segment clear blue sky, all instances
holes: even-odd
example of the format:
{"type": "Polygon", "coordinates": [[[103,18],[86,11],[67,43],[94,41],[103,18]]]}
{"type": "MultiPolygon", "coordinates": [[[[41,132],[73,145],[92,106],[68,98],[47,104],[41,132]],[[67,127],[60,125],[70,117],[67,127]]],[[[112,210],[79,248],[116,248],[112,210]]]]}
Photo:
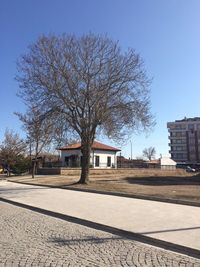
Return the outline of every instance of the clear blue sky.
{"type": "MultiPolygon", "coordinates": [[[[166,127],[167,121],[189,117],[200,116],[200,15],[200,0],[194,0],[187,1],[179,0],[80,0],[0,0],[0,29],[1,33],[0,50],[0,90],[1,94],[0,115],[0,142],[3,137],[6,128],[13,129],[21,134],[20,123],[13,113],[15,111],[23,111],[24,107],[20,99],[15,96],[19,86],[14,79],[16,72],[16,59],[26,51],[28,45],[35,41],[39,35],[51,33],[73,33],[79,35],[90,31],[96,33],[107,33],[109,37],[119,41],[124,50],[131,47],[141,54],[145,62],[148,75],[153,78],[151,89],[152,112],[156,117],[157,124],[153,132],[146,137],[144,133],[132,138],[133,157],[140,156],[144,147],[155,146],[158,156],[168,154],[168,135],[166,127]]],[[[122,148],[122,154],[128,157],[130,156],[130,140],[122,148]]]]}

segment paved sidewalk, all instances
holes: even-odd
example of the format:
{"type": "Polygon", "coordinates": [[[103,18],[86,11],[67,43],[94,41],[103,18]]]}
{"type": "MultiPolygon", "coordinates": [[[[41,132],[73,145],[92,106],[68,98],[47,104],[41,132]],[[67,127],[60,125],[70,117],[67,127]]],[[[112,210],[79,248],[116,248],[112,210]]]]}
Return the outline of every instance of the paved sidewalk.
{"type": "Polygon", "coordinates": [[[44,209],[63,214],[83,219],[140,234],[165,241],[199,250],[200,250],[200,207],[196,207],[188,206],[152,201],[105,195],[67,190],[42,187],[18,184],[4,181],[0,181],[0,197],[21,203],[44,209]]]}
{"type": "Polygon", "coordinates": [[[190,257],[162,249],[121,236],[87,227],[49,216],[2,202],[0,200],[0,209],[1,213],[0,220],[0,266],[3,267],[79,267],[153,267],[200,267],[200,259],[190,257]]]}

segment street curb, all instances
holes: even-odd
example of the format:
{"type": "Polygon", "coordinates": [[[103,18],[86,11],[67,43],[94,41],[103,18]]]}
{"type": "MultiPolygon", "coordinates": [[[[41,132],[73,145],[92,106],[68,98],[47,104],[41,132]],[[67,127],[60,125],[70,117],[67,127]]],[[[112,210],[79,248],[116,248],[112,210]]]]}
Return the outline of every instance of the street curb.
{"type": "Polygon", "coordinates": [[[98,230],[111,233],[112,234],[120,236],[136,241],[150,245],[170,251],[182,254],[199,259],[200,259],[200,250],[190,248],[185,246],[179,245],[169,242],[160,240],[155,238],[144,236],[144,235],[121,229],[113,227],[83,219],[51,211],[40,208],[25,204],[15,201],[0,197],[0,201],[17,206],[23,208],[49,216],[57,218],[73,223],[81,225],[92,228],[98,230]]]}
{"type": "Polygon", "coordinates": [[[6,180],[9,182],[17,183],[22,184],[36,186],[52,188],[69,190],[76,191],[91,193],[94,193],[104,195],[109,195],[114,196],[131,198],[145,200],[161,202],[166,203],[184,205],[198,207],[200,207],[200,203],[192,202],[192,201],[173,199],[166,198],[162,198],[151,196],[140,195],[134,194],[129,194],[117,192],[103,191],[98,190],[90,189],[77,188],[72,186],[62,186],[44,185],[31,183],[27,183],[18,181],[6,180]]]}

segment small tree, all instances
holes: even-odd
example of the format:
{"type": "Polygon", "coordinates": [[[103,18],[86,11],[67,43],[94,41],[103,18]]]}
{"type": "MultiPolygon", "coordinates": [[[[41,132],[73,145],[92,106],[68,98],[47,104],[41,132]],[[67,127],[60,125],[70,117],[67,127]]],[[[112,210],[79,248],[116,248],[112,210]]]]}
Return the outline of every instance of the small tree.
{"type": "Polygon", "coordinates": [[[14,164],[12,164],[11,169],[12,167],[12,172],[15,174],[21,174],[26,172],[30,170],[31,166],[30,158],[26,155],[21,155],[21,154],[17,156],[14,164]]]}
{"type": "Polygon", "coordinates": [[[143,156],[149,160],[152,160],[154,157],[155,159],[156,151],[154,147],[148,147],[150,148],[145,148],[143,151],[143,156]]]}
{"type": "Polygon", "coordinates": [[[4,139],[0,146],[0,158],[7,170],[7,175],[10,176],[12,167],[17,161],[19,157],[25,154],[26,148],[27,146],[24,140],[20,138],[18,134],[13,132],[13,131],[6,130],[4,137],[4,139]]]}
{"type": "Polygon", "coordinates": [[[41,36],[36,43],[29,47],[28,53],[22,56],[18,64],[19,75],[17,76],[21,89],[20,95],[27,105],[31,103],[38,107],[41,113],[54,116],[54,124],[61,123],[69,130],[78,135],[81,141],[82,163],[82,167],[80,183],[87,183],[89,176],[90,154],[92,144],[96,135],[99,131],[113,139],[118,140],[138,129],[148,129],[152,124],[153,120],[150,112],[149,89],[149,80],[146,75],[141,57],[131,48],[127,52],[123,52],[117,43],[105,36],[96,36],[92,34],[88,34],[79,38],[72,35],[52,36],[41,36]]]}
{"type": "Polygon", "coordinates": [[[46,116],[43,116],[38,108],[31,105],[25,114],[17,113],[15,113],[19,118],[23,124],[23,128],[25,131],[27,135],[27,142],[29,143],[30,155],[30,160],[32,160],[32,177],[34,178],[37,168],[36,169],[38,157],[42,150],[50,144],[52,139],[52,133],[54,128],[52,125],[53,121],[48,118],[50,117],[46,116]]]}

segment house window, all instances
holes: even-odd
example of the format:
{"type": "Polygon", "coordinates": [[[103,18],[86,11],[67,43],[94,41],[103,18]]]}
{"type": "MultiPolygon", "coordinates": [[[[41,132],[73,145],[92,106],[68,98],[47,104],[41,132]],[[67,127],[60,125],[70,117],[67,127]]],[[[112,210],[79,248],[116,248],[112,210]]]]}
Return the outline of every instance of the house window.
{"type": "Polygon", "coordinates": [[[99,167],[100,157],[101,156],[95,156],[95,166],[98,167],[99,167]]]}
{"type": "Polygon", "coordinates": [[[64,161],[65,159],[65,166],[68,167],[69,167],[69,157],[67,156],[66,155],[64,161]]]}
{"type": "Polygon", "coordinates": [[[107,158],[107,167],[111,167],[111,157],[109,155],[107,158]]]}

